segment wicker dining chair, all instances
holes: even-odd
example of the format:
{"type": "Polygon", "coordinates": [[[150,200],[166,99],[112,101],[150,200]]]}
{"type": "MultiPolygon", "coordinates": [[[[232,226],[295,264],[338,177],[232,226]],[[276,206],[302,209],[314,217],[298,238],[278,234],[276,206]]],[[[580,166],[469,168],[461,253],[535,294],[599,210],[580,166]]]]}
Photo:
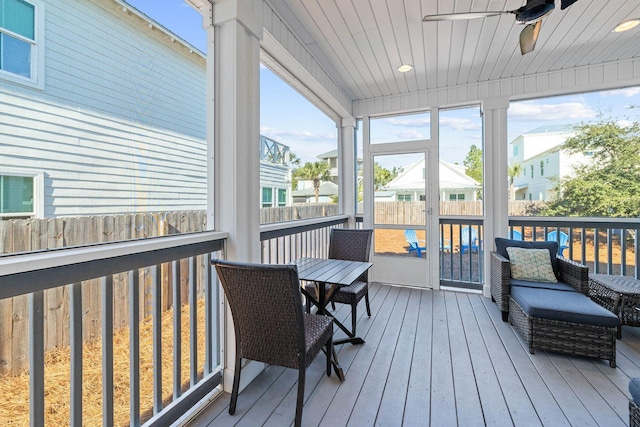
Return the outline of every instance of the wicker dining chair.
{"type": "Polygon", "coordinates": [[[232,314],[236,341],[236,352],[232,392],[229,413],[235,414],[243,358],[289,368],[298,369],[298,389],[295,422],[296,427],[301,425],[304,394],[306,369],[325,346],[326,354],[326,372],[329,377],[331,373],[331,358],[333,350],[333,322],[331,317],[304,313],[299,281],[296,267],[292,265],[271,265],[242,263],[217,260],[212,260],[223,288],[232,314]]]}
{"type": "MultiPolygon", "coordinates": [[[[369,262],[372,240],[373,230],[369,229],[337,229],[331,229],[328,258],[352,261],[369,262]]],[[[364,297],[368,316],[371,317],[371,312],[368,291],[368,271],[360,276],[351,286],[341,286],[335,291],[332,300],[332,306],[335,310],[335,303],[347,304],[351,306],[352,334],[356,336],[357,312],[357,306],[360,300],[364,297]]],[[[307,284],[304,289],[312,295],[315,294],[315,284],[307,284]]]]}

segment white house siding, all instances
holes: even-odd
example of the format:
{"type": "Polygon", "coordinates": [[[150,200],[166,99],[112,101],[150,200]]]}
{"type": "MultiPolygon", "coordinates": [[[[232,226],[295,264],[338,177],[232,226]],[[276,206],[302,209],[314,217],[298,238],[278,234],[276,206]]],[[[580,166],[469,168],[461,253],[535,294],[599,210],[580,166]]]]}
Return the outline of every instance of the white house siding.
{"type": "MultiPolygon", "coordinates": [[[[441,201],[450,201],[452,194],[457,201],[458,197],[467,201],[476,200],[476,196],[479,189],[481,189],[481,185],[466,174],[463,166],[451,164],[439,158],[439,196],[441,201]]],[[[391,181],[385,186],[385,190],[394,192],[397,200],[399,196],[410,196],[412,201],[418,201],[425,196],[425,167],[424,158],[409,165],[405,166],[398,176],[391,181]]],[[[388,197],[388,194],[382,197],[388,197]]]]}
{"type": "Polygon", "coordinates": [[[544,127],[538,128],[519,136],[510,143],[510,159],[509,164],[519,163],[523,169],[522,174],[514,179],[516,190],[515,198],[519,200],[552,200],[556,194],[555,189],[559,180],[574,175],[577,167],[590,164],[591,158],[581,153],[571,155],[559,148],[567,138],[576,134],[570,126],[553,126],[546,129],[544,127]],[[544,165],[544,173],[542,175],[540,165],[542,161],[544,165]],[[530,171],[533,165],[533,177],[530,171]]]}
{"type": "Polygon", "coordinates": [[[287,205],[291,205],[291,196],[290,192],[291,184],[289,176],[289,169],[285,166],[261,160],[260,163],[260,184],[261,188],[269,188],[273,189],[273,206],[277,206],[278,202],[278,198],[277,189],[283,189],[287,190],[287,205]]]}
{"type": "Polygon", "coordinates": [[[189,49],[133,15],[123,12],[122,7],[112,0],[96,1],[52,0],[45,3],[45,88],[41,91],[0,80],[0,174],[3,166],[43,171],[44,175],[44,194],[35,195],[44,199],[45,217],[202,209],[206,208],[206,155],[205,126],[206,62],[202,55],[189,49]]]}
{"type": "Polygon", "coordinates": [[[527,160],[522,163],[525,173],[513,182],[521,189],[516,192],[516,199],[523,200],[550,200],[554,198],[556,194],[555,188],[559,179],[569,177],[574,175],[576,169],[590,162],[590,157],[580,154],[568,154],[566,151],[555,148],[539,154],[527,160]],[[540,172],[540,162],[544,162],[544,176],[540,172]],[[531,167],[533,164],[534,174],[533,179],[531,176],[531,167]]]}

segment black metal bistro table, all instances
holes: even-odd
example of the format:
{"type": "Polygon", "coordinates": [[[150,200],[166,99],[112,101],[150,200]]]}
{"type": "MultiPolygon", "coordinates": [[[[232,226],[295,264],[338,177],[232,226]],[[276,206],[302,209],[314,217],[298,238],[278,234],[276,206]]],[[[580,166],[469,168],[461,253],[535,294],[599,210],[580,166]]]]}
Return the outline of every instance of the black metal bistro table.
{"type": "MultiPolygon", "coordinates": [[[[372,263],[332,259],[308,258],[300,258],[294,262],[298,269],[298,275],[299,279],[315,283],[316,291],[318,299],[313,298],[310,294],[313,303],[318,307],[318,314],[322,314],[332,316],[325,308],[330,301],[336,289],[340,286],[348,286],[352,284],[365,272],[372,266],[372,263]],[[328,292],[325,286],[325,284],[329,285],[328,292]]],[[[340,322],[334,318],[334,323],[347,334],[348,338],[333,342],[336,344],[340,344],[348,342],[355,344],[363,344],[365,341],[361,338],[356,336],[340,322]]]]}

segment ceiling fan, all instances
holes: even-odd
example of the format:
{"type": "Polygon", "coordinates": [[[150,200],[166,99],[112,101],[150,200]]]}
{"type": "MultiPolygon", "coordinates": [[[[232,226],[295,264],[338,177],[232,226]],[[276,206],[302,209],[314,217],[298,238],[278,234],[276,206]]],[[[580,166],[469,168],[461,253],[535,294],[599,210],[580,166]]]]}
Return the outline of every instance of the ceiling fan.
{"type": "MultiPolygon", "coordinates": [[[[520,34],[520,46],[522,55],[533,51],[538,37],[541,26],[542,18],[555,9],[555,0],[527,0],[525,5],[515,10],[499,11],[473,12],[469,12],[429,15],[423,17],[423,22],[461,20],[481,18],[496,16],[504,14],[514,14],[517,22],[526,25],[520,34]]],[[[561,4],[562,11],[574,3],[578,0],[560,0],[561,4]]]]}

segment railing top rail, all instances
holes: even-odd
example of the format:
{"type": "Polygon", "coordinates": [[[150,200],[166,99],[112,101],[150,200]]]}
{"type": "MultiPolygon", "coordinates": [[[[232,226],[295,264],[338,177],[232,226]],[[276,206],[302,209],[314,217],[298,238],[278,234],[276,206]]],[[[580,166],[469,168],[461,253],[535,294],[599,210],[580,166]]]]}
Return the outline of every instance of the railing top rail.
{"type": "Polygon", "coordinates": [[[556,227],[605,228],[627,228],[636,229],[640,228],[640,218],[608,218],[586,217],[535,217],[528,216],[524,217],[509,217],[509,225],[514,226],[529,226],[533,225],[538,226],[556,227]]]}
{"type": "Polygon", "coordinates": [[[455,217],[449,216],[440,216],[439,221],[442,224],[460,224],[479,225],[483,225],[485,221],[483,217],[473,216],[453,216],[455,217]]]}
{"type": "Polygon", "coordinates": [[[287,222],[267,224],[260,227],[260,240],[263,241],[275,238],[298,233],[340,224],[346,223],[350,217],[347,215],[335,215],[337,216],[321,217],[304,220],[299,220],[287,222]]]}
{"type": "Polygon", "coordinates": [[[228,233],[207,231],[120,242],[115,242],[13,255],[0,258],[0,299],[17,296],[66,284],[102,277],[108,275],[205,253],[221,250],[228,233]]]}

